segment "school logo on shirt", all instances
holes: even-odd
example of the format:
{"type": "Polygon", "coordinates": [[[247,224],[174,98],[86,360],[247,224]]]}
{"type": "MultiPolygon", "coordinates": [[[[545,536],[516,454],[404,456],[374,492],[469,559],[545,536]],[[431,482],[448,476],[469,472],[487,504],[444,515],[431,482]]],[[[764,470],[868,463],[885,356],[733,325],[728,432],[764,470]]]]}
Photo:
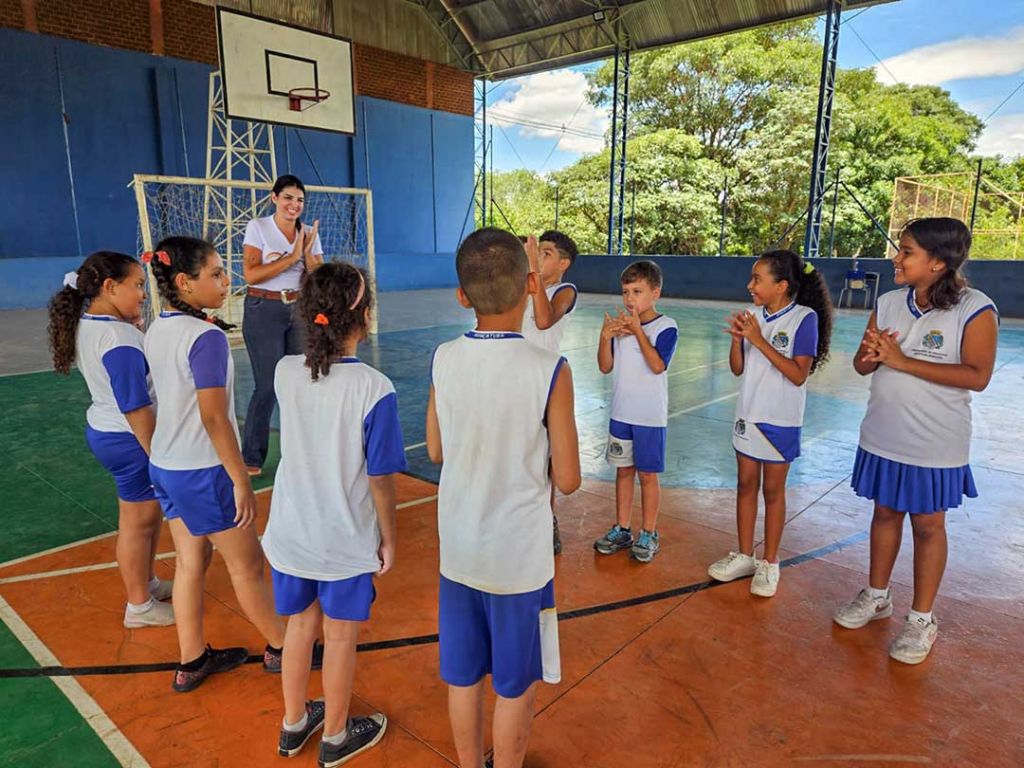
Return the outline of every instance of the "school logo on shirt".
{"type": "Polygon", "coordinates": [[[735,422],[734,429],[735,434],[741,436],[745,435],[746,427],[745,421],[742,419],[740,419],[735,422]]]}
{"type": "Polygon", "coordinates": [[[789,336],[786,332],[780,331],[772,336],[771,343],[774,348],[781,351],[787,349],[790,341],[789,336]]]}
{"type": "Polygon", "coordinates": [[[935,350],[942,349],[944,342],[944,338],[941,331],[933,329],[926,334],[922,340],[922,344],[926,349],[935,350]]]}

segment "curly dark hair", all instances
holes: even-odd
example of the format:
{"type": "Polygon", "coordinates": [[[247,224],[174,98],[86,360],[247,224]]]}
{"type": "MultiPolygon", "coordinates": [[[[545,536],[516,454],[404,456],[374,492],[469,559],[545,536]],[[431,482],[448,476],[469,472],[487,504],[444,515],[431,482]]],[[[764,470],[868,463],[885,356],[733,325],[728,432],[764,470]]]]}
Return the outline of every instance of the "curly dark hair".
{"type": "Polygon", "coordinates": [[[109,279],[119,283],[128,277],[132,266],[140,262],[126,254],[109,251],[99,251],[88,256],[77,271],[77,287],[66,286],[51,298],[48,308],[48,334],[54,369],[60,374],[68,375],[74,360],[77,328],[82,314],[90,302],[99,295],[105,281],[109,279]]]}
{"type": "Polygon", "coordinates": [[[818,332],[817,350],[810,367],[809,374],[818,370],[828,361],[833,320],[834,309],[828,287],[821,273],[808,262],[803,261],[797,254],[788,250],[774,250],[762,254],[759,259],[767,264],[775,282],[787,281],[787,295],[797,304],[814,310],[817,316],[818,332]]]}
{"type": "Polygon", "coordinates": [[[367,331],[367,313],[374,305],[373,288],[366,273],[351,263],[334,260],[321,265],[304,277],[297,308],[303,324],[306,349],[306,363],[313,381],[328,375],[332,364],[340,355],[345,343],[356,333],[364,336],[367,331]]]}
{"type": "Polygon", "coordinates": [[[545,230],[539,237],[539,242],[547,241],[553,243],[563,256],[569,259],[571,267],[574,263],[578,255],[578,249],[574,240],[567,235],[557,230],[545,230]]]}
{"type": "Polygon", "coordinates": [[[198,238],[183,236],[174,236],[163,239],[157,246],[154,253],[166,252],[170,259],[170,264],[165,264],[155,255],[149,266],[155,276],[159,293],[167,304],[183,313],[214,324],[226,332],[236,327],[213,315],[209,315],[184,301],[180,295],[174,279],[178,273],[183,273],[194,280],[198,277],[208,257],[216,252],[213,245],[198,238]]]}
{"type": "Polygon", "coordinates": [[[933,217],[912,220],[902,227],[900,235],[909,234],[918,245],[933,257],[941,261],[946,268],[938,279],[929,287],[928,300],[932,307],[943,310],[950,309],[959,302],[964,290],[970,285],[961,270],[968,259],[972,238],[970,230],[962,221],[947,217],[933,217]]]}

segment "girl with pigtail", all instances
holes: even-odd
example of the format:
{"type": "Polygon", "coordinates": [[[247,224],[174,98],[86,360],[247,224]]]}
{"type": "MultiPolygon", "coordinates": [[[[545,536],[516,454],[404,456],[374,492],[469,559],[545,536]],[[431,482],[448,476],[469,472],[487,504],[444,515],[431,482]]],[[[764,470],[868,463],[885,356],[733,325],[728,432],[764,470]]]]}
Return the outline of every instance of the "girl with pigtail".
{"type": "Polygon", "coordinates": [[[225,330],[231,326],[206,313],[221,306],[229,291],[229,276],[219,255],[209,243],[190,237],[165,238],[148,258],[165,308],[152,324],[145,338],[145,353],[151,369],[159,407],[152,442],[150,474],[156,494],[170,523],[177,557],[173,598],[181,656],[172,684],[179,693],[193,690],[211,674],[241,665],[249,657],[246,648],[216,649],[204,644],[203,597],[205,576],[214,544],[226,562],[236,596],[244,612],[268,642],[263,660],[264,670],[278,672],[285,628],[274,611],[269,584],[264,579],[263,559],[255,529],[256,501],[240,450],[234,403],[234,368],[225,330]]]}
{"type": "Polygon", "coordinates": [[[305,340],[305,354],[286,356],[277,364],[274,384],[280,411],[281,456],[263,547],[271,567],[277,611],[288,619],[284,646],[282,680],[285,710],[277,748],[281,756],[296,755],[315,732],[323,730],[318,765],[336,766],[374,745],[383,737],[388,721],[382,713],[349,718],[359,625],[368,619],[375,596],[374,579],[389,572],[395,559],[396,513],[395,474],[407,469],[394,386],[386,376],[357,359],[357,346],[367,337],[373,304],[373,293],[364,272],[349,263],[330,262],[305,275],[297,308],[305,340]],[[323,700],[307,700],[310,649],[321,630],[325,641],[323,661],[323,700]]]}
{"type": "Polygon", "coordinates": [[[753,575],[750,592],[761,597],[773,597],[780,581],[779,550],[786,517],[786,482],[791,462],[800,455],[800,435],[804,417],[807,378],[824,364],[828,357],[834,310],[825,280],[813,265],[787,249],[766,252],[755,262],[747,287],[755,307],[732,315],[726,330],[732,337],[729,361],[732,373],[741,379],[733,432],[738,472],[737,505],[738,550],[710,565],[709,576],[722,582],[753,575]],[[763,488],[765,506],[763,559],[755,558],[754,543],[759,491],[763,488]]]}
{"type": "Polygon", "coordinates": [[[134,324],[141,316],[146,296],[144,271],[135,258],[116,252],[101,251],[91,254],[76,271],[65,274],[64,285],[50,300],[48,333],[55,371],[68,376],[72,363],[80,370],[92,400],[86,415],[86,441],[94,455],[115,480],[119,503],[119,515],[116,557],[128,597],[123,622],[126,629],[174,624],[173,606],[162,601],[171,597],[171,582],[154,577],[153,563],[163,516],[149,476],[149,456],[155,421],[148,366],[143,353],[143,334],[134,324]]]}

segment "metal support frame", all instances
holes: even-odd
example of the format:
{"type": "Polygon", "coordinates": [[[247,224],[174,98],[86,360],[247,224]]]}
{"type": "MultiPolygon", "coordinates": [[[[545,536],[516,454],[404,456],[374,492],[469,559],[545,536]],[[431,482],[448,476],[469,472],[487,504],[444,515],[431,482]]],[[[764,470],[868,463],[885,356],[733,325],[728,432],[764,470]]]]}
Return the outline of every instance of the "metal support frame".
{"type": "Polygon", "coordinates": [[[474,138],[476,188],[479,192],[479,198],[475,197],[474,214],[474,222],[478,222],[480,226],[486,226],[488,215],[488,165],[490,150],[490,138],[488,132],[487,99],[488,89],[488,82],[484,77],[474,80],[475,101],[474,138]]]}
{"type": "Polygon", "coordinates": [[[444,40],[448,48],[456,58],[464,70],[472,72],[478,72],[482,71],[480,60],[473,45],[451,11],[442,0],[406,0],[420,7],[444,40]]]}
{"type": "Polygon", "coordinates": [[[828,0],[819,89],[819,94],[807,211],[807,219],[803,254],[804,258],[814,258],[819,255],[820,247],[822,211],[826,186],[826,178],[836,74],[842,4],[841,0],[828,0]]]}
{"type": "MultiPolygon", "coordinates": [[[[262,123],[228,119],[224,110],[223,83],[219,70],[209,75],[209,101],[206,170],[206,178],[272,184],[277,176],[276,156],[272,126],[262,123]]],[[[242,254],[234,251],[236,230],[261,213],[268,192],[250,187],[247,204],[243,207],[236,205],[238,201],[230,187],[207,186],[204,191],[203,220],[203,236],[221,253],[230,274],[232,297],[244,292],[245,282],[242,272],[242,254]]],[[[227,311],[230,316],[235,308],[229,306],[227,311]]]]}
{"type": "Polygon", "coordinates": [[[609,195],[607,253],[619,256],[623,251],[623,234],[625,217],[628,127],[629,88],[630,72],[630,52],[628,47],[615,50],[610,148],[609,195]]]}

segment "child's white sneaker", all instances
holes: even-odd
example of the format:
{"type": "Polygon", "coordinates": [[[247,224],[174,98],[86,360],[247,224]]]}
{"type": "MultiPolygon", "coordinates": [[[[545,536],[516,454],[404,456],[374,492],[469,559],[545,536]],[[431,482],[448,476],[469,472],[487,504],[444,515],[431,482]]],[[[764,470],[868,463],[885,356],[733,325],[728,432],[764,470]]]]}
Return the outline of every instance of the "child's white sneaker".
{"type": "Polygon", "coordinates": [[[937,636],[937,623],[934,618],[927,620],[908,616],[900,633],[891,644],[889,650],[890,657],[899,662],[912,665],[922,663],[928,656],[937,636]]]}
{"type": "Polygon", "coordinates": [[[776,593],[780,577],[780,567],[779,563],[771,563],[766,560],[757,560],[754,576],[751,582],[750,590],[751,594],[762,597],[773,597],[776,593]]]}
{"type": "Polygon", "coordinates": [[[149,589],[151,596],[158,601],[166,601],[172,597],[173,589],[173,581],[169,580],[157,579],[155,585],[151,585],[149,589]]]}
{"type": "Polygon", "coordinates": [[[850,629],[862,628],[872,621],[890,617],[893,612],[893,591],[891,585],[883,597],[873,597],[868,589],[862,589],[853,600],[840,606],[834,614],[834,621],[841,626],[850,629]]]}
{"type": "Polygon", "coordinates": [[[713,563],[708,570],[709,576],[716,581],[727,582],[754,574],[756,569],[756,560],[753,556],[731,551],[727,556],[713,563]]]}
{"type": "Polygon", "coordinates": [[[141,611],[134,611],[130,605],[126,606],[123,623],[125,628],[133,629],[154,626],[169,626],[175,623],[174,611],[171,604],[151,599],[148,607],[141,611]]]}

